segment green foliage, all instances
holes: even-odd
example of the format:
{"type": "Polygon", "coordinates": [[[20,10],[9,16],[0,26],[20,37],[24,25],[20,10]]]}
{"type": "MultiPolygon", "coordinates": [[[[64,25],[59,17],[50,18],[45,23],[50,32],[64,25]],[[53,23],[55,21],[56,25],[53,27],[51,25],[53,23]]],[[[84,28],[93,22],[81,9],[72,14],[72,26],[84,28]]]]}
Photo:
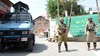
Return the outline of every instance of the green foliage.
{"type": "MultiPolygon", "coordinates": [[[[73,6],[72,9],[73,7],[72,12],[73,17],[75,15],[80,15],[85,14],[85,12],[84,8],[80,5],[77,4],[77,0],[71,0],[67,1],[59,0],[59,13],[61,17],[64,16],[65,16],[65,12],[63,11],[67,10],[68,14],[68,17],[70,15],[71,5],[72,4],[73,6]]],[[[57,0],[48,0],[47,3],[47,11],[49,16],[53,18],[56,18],[57,16],[57,0]]]]}
{"type": "MultiPolygon", "coordinates": [[[[54,18],[57,17],[57,0],[48,0],[47,3],[48,3],[47,6],[47,11],[50,17],[54,18]]],[[[61,16],[63,9],[64,11],[62,4],[61,6],[61,2],[59,5],[60,11],[59,10],[61,16]]]]}

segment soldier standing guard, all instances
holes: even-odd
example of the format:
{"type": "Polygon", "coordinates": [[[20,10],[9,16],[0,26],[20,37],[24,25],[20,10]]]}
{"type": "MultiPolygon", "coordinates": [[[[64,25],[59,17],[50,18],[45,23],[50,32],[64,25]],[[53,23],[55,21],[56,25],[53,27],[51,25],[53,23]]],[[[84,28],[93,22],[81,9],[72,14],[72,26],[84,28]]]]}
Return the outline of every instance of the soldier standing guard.
{"type": "Polygon", "coordinates": [[[62,42],[64,42],[65,47],[66,51],[68,51],[67,40],[67,35],[66,30],[67,32],[66,24],[63,23],[63,19],[61,19],[59,25],[57,29],[59,35],[58,36],[58,51],[60,54],[61,50],[60,51],[62,42]]]}
{"type": "Polygon", "coordinates": [[[88,51],[90,50],[90,43],[92,40],[94,47],[95,52],[96,50],[96,45],[97,47],[96,42],[96,35],[95,37],[97,30],[98,32],[98,29],[95,23],[95,22],[92,21],[92,18],[89,18],[87,23],[86,24],[86,29],[87,39],[86,37],[87,41],[88,51]],[[95,30],[96,28],[96,32],[95,30]]]}

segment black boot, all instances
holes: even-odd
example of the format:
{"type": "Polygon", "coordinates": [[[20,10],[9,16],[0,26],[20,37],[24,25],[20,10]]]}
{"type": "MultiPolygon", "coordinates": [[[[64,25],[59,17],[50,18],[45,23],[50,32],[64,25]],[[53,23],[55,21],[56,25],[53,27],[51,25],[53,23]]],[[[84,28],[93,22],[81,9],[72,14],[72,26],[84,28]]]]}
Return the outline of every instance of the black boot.
{"type": "Polygon", "coordinates": [[[60,44],[59,46],[58,44],[58,52],[61,53],[61,49],[60,51],[61,47],[60,44]]]}
{"type": "Polygon", "coordinates": [[[96,43],[93,43],[94,47],[95,52],[96,50],[96,43]]]}
{"type": "Polygon", "coordinates": [[[68,51],[68,47],[66,43],[65,45],[64,43],[66,51],[68,51]]]}
{"type": "Polygon", "coordinates": [[[89,52],[90,50],[90,43],[87,43],[88,49],[89,52]]]}

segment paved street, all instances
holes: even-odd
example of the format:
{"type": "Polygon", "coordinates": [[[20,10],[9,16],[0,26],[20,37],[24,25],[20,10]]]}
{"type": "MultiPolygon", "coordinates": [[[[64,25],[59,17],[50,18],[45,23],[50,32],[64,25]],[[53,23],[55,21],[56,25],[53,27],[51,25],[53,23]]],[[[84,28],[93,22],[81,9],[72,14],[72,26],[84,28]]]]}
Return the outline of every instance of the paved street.
{"type": "MultiPolygon", "coordinates": [[[[33,52],[27,52],[24,50],[20,48],[15,49],[11,48],[13,49],[5,50],[4,52],[0,53],[0,56],[100,56],[100,42],[96,43],[98,44],[97,49],[99,50],[95,51],[94,52],[93,47],[91,47],[91,48],[91,51],[87,51],[86,42],[68,42],[69,52],[65,52],[64,47],[64,45],[62,45],[62,52],[60,53],[57,52],[57,43],[52,42],[54,43],[46,42],[48,41],[44,38],[38,38],[37,36],[36,40],[36,44],[33,49],[33,52]]],[[[92,44],[91,42],[91,46],[94,44],[92,44]]]]}

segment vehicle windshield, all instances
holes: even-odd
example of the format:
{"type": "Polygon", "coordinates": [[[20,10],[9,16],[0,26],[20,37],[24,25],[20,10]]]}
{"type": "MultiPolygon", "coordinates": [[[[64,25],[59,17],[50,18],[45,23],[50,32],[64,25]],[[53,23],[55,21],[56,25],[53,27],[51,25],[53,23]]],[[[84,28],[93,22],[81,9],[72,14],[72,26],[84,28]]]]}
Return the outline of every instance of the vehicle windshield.
{"type": "Polygon", "coordinates": [[[4,16],[2,20],[2,23],[11,23],[24,22],[28,22],[26,23],[30,22],[30,18],[31,18],[29,14],[8,14],[4,16]]]}

